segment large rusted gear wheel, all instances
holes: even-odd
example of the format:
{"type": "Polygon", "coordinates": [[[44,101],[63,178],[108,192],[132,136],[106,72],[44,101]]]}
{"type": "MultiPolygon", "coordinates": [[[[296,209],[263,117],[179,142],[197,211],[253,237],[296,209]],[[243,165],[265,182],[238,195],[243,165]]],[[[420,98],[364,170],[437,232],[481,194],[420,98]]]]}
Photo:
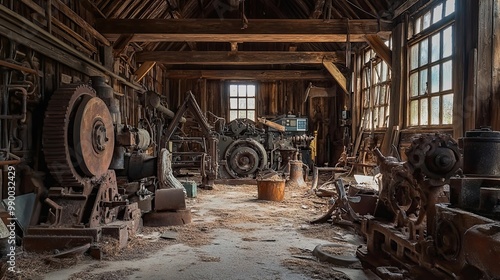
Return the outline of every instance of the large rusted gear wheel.
{"type": "Polygon", "coordinates": [[[455,140],[446,134],[424,134],[413,140],[412,144],[406,152],[407,157],[408,159],[407,166],[413,175],[420,173],[430,179],[429,182],[432,185],[442,185],[448,183],[450,178],[461,168],[462,162],[458,145],[455,140]]]}
{"type": "Polygon", "coordinates": [[[239,139],[230,144],[226,150],[224,156],[227,162],[225,166],[227,173],[233,178],[244,178],[253,177],[257,171],[265,169],[267,165],[267,154],[262,144],[251,138],[239,139]]]}
{"type": "Polygon", "coordinates": [[[104,101],[96,97],[95,91],[88,85],[69,85],[60,88],[54,92],[48,106],[45,117],[43,135],[43,149],[48,167],[55,179],[65,187],[83,186],[85,178],[99,177],[105,174],[112,159],[114,144],[114,131],[111,115],[104,101]]]}

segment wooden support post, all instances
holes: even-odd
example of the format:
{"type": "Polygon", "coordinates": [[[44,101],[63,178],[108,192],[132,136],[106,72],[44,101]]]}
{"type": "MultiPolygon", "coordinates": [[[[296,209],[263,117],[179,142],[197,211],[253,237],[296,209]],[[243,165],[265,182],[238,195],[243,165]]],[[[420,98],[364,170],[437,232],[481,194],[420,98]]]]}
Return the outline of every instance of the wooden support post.
{"type": "Polygon", "coordinates": [[[234,52],[238,51],[238,43],[236,42],[231,42],[231,51],[234,52]]]}
{"type": "Polygon", "coordinates": [[[345,77],[340,71],[337,67],[336,65],[331,62],[323,62],[324,67],[326,68],[331,75],[336,81],[343,90],[344,92],[349,94],[347,88],[347,82],[345,77]]]}

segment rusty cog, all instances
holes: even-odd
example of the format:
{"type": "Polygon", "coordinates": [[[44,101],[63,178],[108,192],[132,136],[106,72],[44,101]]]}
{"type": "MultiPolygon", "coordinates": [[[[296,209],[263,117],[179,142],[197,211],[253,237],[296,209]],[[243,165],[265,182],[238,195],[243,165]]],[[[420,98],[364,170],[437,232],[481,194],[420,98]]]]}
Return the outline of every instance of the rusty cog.
{"type": "Polygon", "coordinates": [[[60,88],[54,92],[46,110],[43,132],[43,148],[46,161],[49,169],[54,178],[65,187],[78,187],[83,185],[84,181],[90,177],[103,175],[108,168],[111,161],[114,145],[114,133],[111,115],[104,102],[95,96],[95,91],[88,85],[68,85],[60,88]]]}

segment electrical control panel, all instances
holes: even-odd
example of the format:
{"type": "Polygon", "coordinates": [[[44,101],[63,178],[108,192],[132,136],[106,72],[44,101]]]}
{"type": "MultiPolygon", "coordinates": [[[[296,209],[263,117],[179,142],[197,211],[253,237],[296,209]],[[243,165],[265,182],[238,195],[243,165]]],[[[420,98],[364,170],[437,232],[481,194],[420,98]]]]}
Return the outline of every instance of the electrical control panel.
{"type": "Polygon", "coordinates": [[[285,131],[288,132],[306,132],[308,129],[308,119],[303,117],[287,116],[288,117],[284,117],[274,120],[273,121],[284,126],[285,126],[285,131]]]}

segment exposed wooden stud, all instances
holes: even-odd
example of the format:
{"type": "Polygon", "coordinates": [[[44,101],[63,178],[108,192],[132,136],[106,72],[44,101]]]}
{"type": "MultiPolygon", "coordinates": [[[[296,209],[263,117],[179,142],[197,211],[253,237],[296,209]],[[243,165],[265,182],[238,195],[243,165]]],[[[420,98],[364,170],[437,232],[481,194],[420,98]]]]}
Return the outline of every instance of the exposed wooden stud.
{"type": "Polygon", "coordinates": [[[289,47],[289,51],[292,52],[298,51],[297,50],[297,45],[290,45],[289,47]]]}
{"type": "Polygon", "coordinates": [[[237,65],[280,64],[318,64],[326,62],[344,63],[343,52],[280,52],[276,51],[260,52],[242,52],[206,51],[188,52],[166,51],[155,51],[151,52],[140,52],[135,55],[138,62],[151,61],[167,64],[199,64],[222,65],[233,64],[237,65]]]}
{"type": "Polygon", "coordinates": [[[139,81],[143,79],[146,74],[156,65],[156,62],[152,61],[147,61],[143,63],[142,63],[140,67],[136,70],[134,74],[136,77],[135,81],[139,81]]]}
{"type": "Polygon", "coordinates": [[[323,71],[319,70],[170,70],[166,72],[166,77],[173,79],[197,79],[201,78],[208,79],[237,79],[248,80],[246,79],[255,80],[326,80],[332,77],[323,71]]]}
{"type": "Polygon", "coordinates": [[[381,38],[376,35],[366,35],[366,41],[375,52],[389,67],[390,68],[392,68],[392,52],[389,47],[385,45],[381,38]]]}
{"type": "Polygon", "coordinates": [[[74,38],[83,46],[89,50],[94,53],[97,52],[97,48],[92,44],[75,31],[54,17],[52,17],[52,22],[54,26],[65,32],[74,38]]]}
{"type": "Polygon", "coordinates": [[[111,45],[109,41],[101,34],[96,30],[87,22],[83,19],[75,12],[66,5],[59,0],[52,0],[54,6],[60,11],[67,15],[70,19],[76,23],[83,29],[87,32],[93,35],[96,39],[100,41],[104,44],[108,46],[110,46],[111,45]]]}
{"type": "Polygon", "coordinates": [[[331,62],[323,62],[324,67],[325,67],[338,84],[343,90],[344,92],[348,93],[347,86],[347,81],[345,77],[337,67],[336,65],[331,62]]]}
{"type": "Polygon", "coordinates": [[[342,19],[326,21],[314,19],[293,20],[289,19],[253,19],[247,29],[241,30],[241,20],[188,19],[97,19],[96,28],[114,42],[122,33],[132,33],[136,34],[133,40],[142,42],[157,41],[178,41],[219,42],[345,42],[349,31],[351,42],[363,42],[366,34],[390,33],[392,29],[392,23],[388,21],[370,20],[352,20],[346,21],[342,19]]]}
{"type": "MultiPolygon", "coordinates": [[[[55,28],[56,27],[57,27],[65,32],[77,40],[80,43],[77,45],[80,45],[89,50],[90,50],[91,53],[96,53],[97,49],[94,45],[88,42],[88,41],[75,31],[66,25],[56,18],[52,16],[51,18],[51,22],[55,28]]],[[[46,11],[41,7],[37,4],[31,0],[20,0],[20,1],[40,15],[44,16],[46,15],[46,11]]],[[[70,39],[69,39],[68,41],[74,41],[70,39]]],[[[49,22],[49,20],[46,21],[49,22]]]]}

